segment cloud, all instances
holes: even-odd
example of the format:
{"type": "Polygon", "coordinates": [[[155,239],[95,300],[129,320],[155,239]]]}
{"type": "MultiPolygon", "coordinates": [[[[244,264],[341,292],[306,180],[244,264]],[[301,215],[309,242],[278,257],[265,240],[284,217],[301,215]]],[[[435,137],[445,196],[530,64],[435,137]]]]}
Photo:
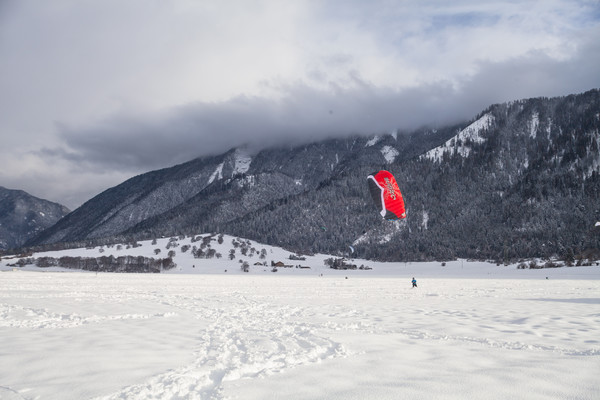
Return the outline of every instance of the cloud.
{"type": "Polygon", "coordinates": [[[391,90],[366,85],[352,89],[341,88],[326,91],[299,84],[283,88],[278,99],[250,96],[240,96],[218,103],[196,102],[150,115],[116,115],[88,127],[57,126],[63,147],[45,147],[40,154],[64,159],[91,169],[98,168],[136,171],[156,168],[189,160],[198,156],[223,152],[234,146],[246,144],[256,148],[293,143],[302,143],[329,137],[388,132],[401,128],[408,129],[440,119],[457,119],[446,111],[440,114],[438,108],[452,94],[449,85],[435,85],[399,93],[391,90]]]}
{"type": "Polygon", "coordinates": [[[600,86],[600,42],[591,39],[581,42],[576,54],[565,60],[558,60],[540,51],[532,51],[524,55],[500,62],[484,61],[477,65],[477,73],[402,89],[377,86],[357,76],[349,76],[352,86],[340,86],[332,82],[328,88],[316,88],[305,83],[272,85],[271,90],[278,93],[276,97],[238,96],[222,102],[195,102],[157,112],[114,115],[98,123],[85,127],[59,126],[59,135],[64,146],[62,153],[47,148],[43,151],[93,168],[140,171],[162,167],[189,160],[199,156],[223,152],[235,146],[246,144],[259,148],[275,145],[304,143],[325,138],[346,136],[354,134],[366,135],[399,130],[410,130],[424,126],[434,127],[468,120],[491,104],[524,98],[557,96],[585,91],[600,86]]]}
{"type": "Polygon", "coordinates": [[[600,8],[597,1],[571,0],[481,2],[473,0],[448,1],[321,1],[225,0],[217,2],[106,1],[90,2],[58,0],[51,2],[0,1],[0,126],[0,157],[8,161],[0,172],[0,185],[24,189],[57,200],[70,198],[70,207],[128,176],[186,161],[199,156],[218,153],[241,144],[260,146],[307,142],[323,138],[411,129],[425,125],[434,126],[470,119],[490,104],[529,97],[566,95],[600,87],[600,8]]]}

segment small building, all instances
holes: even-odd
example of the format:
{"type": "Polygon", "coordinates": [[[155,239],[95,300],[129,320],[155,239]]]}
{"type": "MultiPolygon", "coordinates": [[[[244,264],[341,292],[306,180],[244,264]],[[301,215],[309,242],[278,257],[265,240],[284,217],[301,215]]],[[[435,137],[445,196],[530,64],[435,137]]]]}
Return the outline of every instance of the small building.
{"type": "Polygon", "coordinates": [[[288,268],[292,268],[293,266],[291,265],[287,265],[280,261],[276,262],[271,261],[271,266],[273,267],[288,268]]]}

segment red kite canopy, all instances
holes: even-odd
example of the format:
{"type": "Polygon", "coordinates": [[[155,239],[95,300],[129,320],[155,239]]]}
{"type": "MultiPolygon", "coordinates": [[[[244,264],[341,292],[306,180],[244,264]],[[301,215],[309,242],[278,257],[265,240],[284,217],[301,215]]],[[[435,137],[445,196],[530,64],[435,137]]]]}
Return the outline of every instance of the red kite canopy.
{"type": "Polygon", "coordinates": [[[404,202],[399,188],[395,178],[390,172],[383,170],[382,170],[367,177],[370,191],[374,202],[380,213],[385,219],[392,220],[402,219],[406,217],[404,202]]]}

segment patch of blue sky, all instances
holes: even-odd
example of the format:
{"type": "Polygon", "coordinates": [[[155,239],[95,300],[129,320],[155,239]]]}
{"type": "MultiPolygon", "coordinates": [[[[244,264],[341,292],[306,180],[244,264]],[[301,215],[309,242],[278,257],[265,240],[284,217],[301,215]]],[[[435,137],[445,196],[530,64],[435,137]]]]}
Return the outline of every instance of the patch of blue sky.
{"type": "Polygon", "coordinates": [[[587,12],[582,13],[581,18],[582,23],[587,24],[593,25],[597,25],[600,21],[600,1],[592,1],[593,5],[591,6],[587,12]]]}
{"type": "Polygon", "coordinates": [[[491,26],[496,24],[501,20],[501,16],[488,13],[474,12],[461,12],[463,13],[443,14],[439,14],[431,16],[430,30],[442,30],[453,27],[466,28],[470,27],[491,26]]]}

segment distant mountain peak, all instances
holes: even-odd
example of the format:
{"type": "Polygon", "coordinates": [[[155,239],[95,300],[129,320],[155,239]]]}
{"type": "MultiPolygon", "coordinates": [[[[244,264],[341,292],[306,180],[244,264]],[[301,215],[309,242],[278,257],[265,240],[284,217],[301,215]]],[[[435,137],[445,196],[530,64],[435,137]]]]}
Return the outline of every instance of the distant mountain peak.
{"type": "Polygon", "coordinates": [[[0,250],[20,247],[28,240],[43,230],[53,225],[64,216],[69,213],[68,209],[60,204],[37,198],[21,190],[13,190],[0,186],[0,250]]]}

